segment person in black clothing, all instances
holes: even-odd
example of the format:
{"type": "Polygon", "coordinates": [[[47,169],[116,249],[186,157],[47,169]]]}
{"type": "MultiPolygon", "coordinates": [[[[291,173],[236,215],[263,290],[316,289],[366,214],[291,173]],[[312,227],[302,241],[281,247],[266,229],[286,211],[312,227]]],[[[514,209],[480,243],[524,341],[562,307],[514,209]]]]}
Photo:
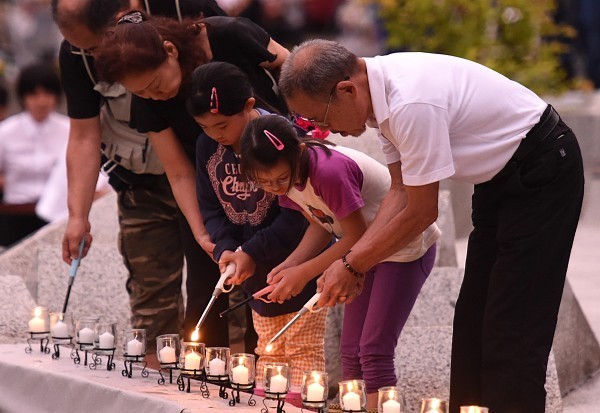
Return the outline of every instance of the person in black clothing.
{"type": "MultiPolygon", "coordinates": [[[[184,252],[187,263],[188,280],[202,280],[193,284],[211,292],[220,274],[217,267],[196,242],[201,240],[211,250],[209,242],[200,218],[185,220],[177,207],[163,168],[146,136],[128,127],[131,95],[119,85],[100,82],[96,77],[94,53],[106,30],[131,7],[147,8],[148,12],[176,18],[186,14],[210,16],[224,14],[214,0],[52,0],[53,17],[66,40],[61,45],[59,60],[71,126],[67,153],[69,185],[69,218],[63,242],[63,259],[68,263],[78,255],[77,248],[82,237],[86,236],[85,257],[92,241],[88,217],[96,181],[101,162],[99,151],[103,148],[103,163],[110,172],[110,181],[118,192],[120,235],[120,250],[129,272],[127,287],[130,297],[133,327],[147,328],[148,352],[153,354],[156,334],[180,332],[183,308],[181,296],[181,283],[184,252]]],[[[228,329],[216,315],[209,315],[203,327],[207,345],[220,346],[228,345],[228,329]]],[[[203,308],[206,304],[201,293],[191,290],[188,283],[188,310],[192,307],[203,308]]],[[[186,318],[194,316],[186,313],[186,318]]]]}
{"type": "MultiPolygon", "coordinates": [[[[122,18],[121,22],[108,34],[96,52],[96,64],[100,77],[109,83],[119,82],[133,93],[131,126],[143,133],[147,133],[164,166],[180,208],[188,215],[187,209],[192,210],[199,215],[194,166],[196,141],[202,130],[186,110],[185,102],[188,96],[190,75],[196,67],[210,60],[226,61],[239,67],[249,78],[257,93],[270,105],[282,111],[287,111],[284,103],[276,93],[274,79],[288,52],[257,25],[244,18],[210,17],[197,21],[185,21],[181,23],[166,19],[148,17],[138,12],[132,12],[122,18]]],[[[250,349],[255,338],[246,338],[246,345],[250,349]]]]}

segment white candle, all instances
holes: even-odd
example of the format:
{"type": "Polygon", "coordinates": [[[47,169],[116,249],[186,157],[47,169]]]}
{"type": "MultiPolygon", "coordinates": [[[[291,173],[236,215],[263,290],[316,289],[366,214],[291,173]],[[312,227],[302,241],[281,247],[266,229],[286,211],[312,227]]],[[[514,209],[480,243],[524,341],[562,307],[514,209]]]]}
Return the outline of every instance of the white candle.
{"type": "Polygon", "coordinates": [[[249,373],[248,368],[241,364],[232,369],[232,379],[233,383],[238,384],[249,384],[249,373]]]}
{"type": "Polygon", "coordinates": [[[159,353],[160,362],[164,364],[171,363],[175,363],[176,361],[176,353],[174,348],[167,345],[160,350],[159,353]]]}
{"type": "Polygon", "coordinates": [[[28,324],[29,326],[29,331],[33,333],[41,333],[46,331],[45,323],[43,319],[39,317],[35,316],[30,320],[28,324]]]}
{"type": "Polygon", "coordinates": [[[349,392],[344,395],[342,399],[343,401],[343,406],[344,410],[360,411],[361,409],[360,397],[357,393],[353,392],[349,392]]]}
{"type": "Polygon", "coordinates": [[[198,354],[193,351],[192,352],[186,355],[185,357],[184,364],[184,368],[187,370],[200,370],[200,366],[201,358],[198,354]]]}
{"type": "Polygon", "coordinates": [[[81,343],[92,344],[94,340],[94,331],[88,327],[84,327],[84,328],[80,330],[78,334],[79,338],[79,343],[81,343]]]}
{"type": "Polygon", "coordinates": [[[143,346],[141,342],[135,338],[134,338],[127,343],[127,355],[132,356],[138,356],[142,355],[143,351],[143,346]]]}
{"type": "Polygon", "coordinates": [[[209,370],[208,374],[212,376],[221,376],[225,375],[225,361],[224,361],[219,358],[213,358],[209,363],[209,370]]]}
{"type": "Polygon", "coordinates": [[[68,328],[67,324],[64,322],[60,320],[58,320],[52,329],[51,335],[54,337],[69,337],[68,328]]]}
{"type": "Polygon", "coordinates": [[[286,393],[287,383],[287,378],[283,377],[280,373],[276,375],[271,377],[270,384],[270,392],[273,393],[286,393]]]}
{"type": "Polygon", "coordinates": [[[401,412],[400,407],[400,403],[395,400],[391,399],[386,400],[382,405],[383,411],[383,413],[399,413],[401,412]]]}
{"type": "Polygon", "coordinates": [[[307,402],[320,402],[324,400],[325,399],[324,394],[324,386],[317,382],[315,382],[307,386],[307,402]]]}
{"type": "Polygon", "coordinates": [[[108,332],[106,332],[100,335],[99,336],[99,348],[104,349],[112,349],[114,346],[114,335],[108,332]]]}

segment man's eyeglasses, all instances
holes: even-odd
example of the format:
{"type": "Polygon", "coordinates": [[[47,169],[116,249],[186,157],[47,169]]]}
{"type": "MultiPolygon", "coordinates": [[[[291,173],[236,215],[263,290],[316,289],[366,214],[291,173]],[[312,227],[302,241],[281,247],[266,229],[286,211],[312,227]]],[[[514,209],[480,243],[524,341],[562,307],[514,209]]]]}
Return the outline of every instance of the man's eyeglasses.
{"type": "MultiPolygon", "coordinates": [[[[331,104],[333,96],[339,83],[340,82],[336,82],[332,88],[330,92],[326,109],[324,116],[322,121],[318,121],[317,119],[313,118],[305,118],[299,115],[296,116],[303,120],[309,122],[314,125],[321,129],[322,128],[328,128],[329,126],[327,119],[331,104]]],[[[350,79],[350,77],[346,77],[341,81],[345,81],[350,79]]]]}

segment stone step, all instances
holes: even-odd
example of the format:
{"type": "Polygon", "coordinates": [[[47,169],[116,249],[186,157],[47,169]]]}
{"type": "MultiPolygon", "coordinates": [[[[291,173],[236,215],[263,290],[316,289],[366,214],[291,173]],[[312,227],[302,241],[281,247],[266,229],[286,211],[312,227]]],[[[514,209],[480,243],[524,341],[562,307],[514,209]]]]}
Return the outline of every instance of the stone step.
{"type": "Polygon", "coordinates": [[[23,280],[23,278],[17,275],[4,275],[0,277],[0,344],[9,344],[24,343],[28,337],[26,333],[28,328],[28,322],[32,316],[32,311],[36,305],[23,280]]]}

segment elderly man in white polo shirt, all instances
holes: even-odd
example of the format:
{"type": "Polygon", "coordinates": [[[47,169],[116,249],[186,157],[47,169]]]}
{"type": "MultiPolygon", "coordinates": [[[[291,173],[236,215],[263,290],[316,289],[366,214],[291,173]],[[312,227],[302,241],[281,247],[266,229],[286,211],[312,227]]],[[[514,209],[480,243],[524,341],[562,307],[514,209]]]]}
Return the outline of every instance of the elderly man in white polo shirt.
{"type": "Polygon", "coordinates": [[[451,375],[450,412],[457,413],[461,405],[486,405],[494,413],[545,412],[545,374],[571,249],[583,198],[583,166],[576,137],[555,111],[530,90],[479,64],[451,56],[421,53],[401,53],[361,59],[333,41],[313,40],[296,47],[282,68],[279,86],[291,110],[321,127],[346,135],[360,135],[368,125],[377,129],[392,178],[392,185],[374,221],[364,235],[341,260],[334,263],[320,278],[321,305],[352,301],[360,292],[362,285],[360,275],[419,234],[437,219],[439,181],[450,178],[475,184],[472,214],[474,229],[470,236],[464,280],[456,307],[454,322],[451,375]]]}

